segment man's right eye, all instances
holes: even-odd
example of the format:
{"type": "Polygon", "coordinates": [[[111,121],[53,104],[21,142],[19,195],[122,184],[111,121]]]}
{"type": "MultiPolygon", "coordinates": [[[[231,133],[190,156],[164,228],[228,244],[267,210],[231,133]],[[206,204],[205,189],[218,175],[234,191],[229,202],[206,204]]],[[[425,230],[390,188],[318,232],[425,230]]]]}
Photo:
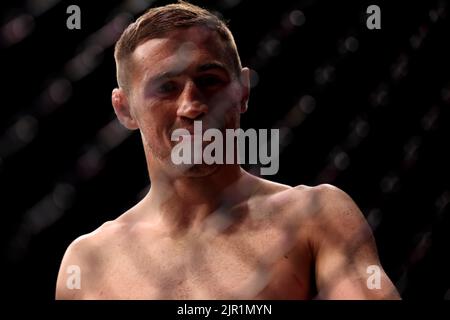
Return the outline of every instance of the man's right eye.
{"type": "Polygon", "coordinates": [[[166,94],[174,92],[177,88],[177,86],[175,82],[171,81],[167,82],[166,82],[160,85],[159,85],[157,89],[158,93],[166,94]]]}

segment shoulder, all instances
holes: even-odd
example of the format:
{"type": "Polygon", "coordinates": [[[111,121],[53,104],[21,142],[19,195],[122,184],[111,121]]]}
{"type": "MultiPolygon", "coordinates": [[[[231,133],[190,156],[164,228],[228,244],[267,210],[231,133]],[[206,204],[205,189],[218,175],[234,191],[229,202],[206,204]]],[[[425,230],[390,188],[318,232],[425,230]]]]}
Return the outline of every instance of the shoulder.
{"type": "Polygon", "coordinates": [[[314,186],[300,185],[290,188],[289,191],[289,195],[295,199],[300,199],[304,201],[306,196],[308,200],[316,202],[320,209],[323,210],[331,209],[332,206],[349,205],[355,204],[354,203],[350,196],[345,192],[339,188],[333,185],[329,184],[319,184],[321,185],[314,186]]]}
{"type": "Polygon", "coordinates": [[[308,213],[307,234],[307,238],[313,255],[317,261],[327,261],[321,264],[323,270],[323,265],[333,265],[337,263],[336,261],[348,261],[352,260],[359,261],[371,261],[370,265],[378,263],[375,243],[371,229],[365,217],[355,202],[346,192],[335,186],[328,184],[323,184],[315,187],[299,187],[293,188],[298,192],[308,193],[307,200],[311,209],[308,213]]]}
{"type": "Polygon", "coordinates": [[[372,231],[363,214],[351,197],[339,188],[326,184],[315,187],[311,190],[318,204],[318,210],[314,215],[312,232],[309,233],[309,241],[315,263],[316,277],[316,282],[319,293],[319,298],[330,299],[378,299],[382,298],[395,299],[399,297],[394,286],[383,270],[379,260],[375,241],[372,231]],[[369,275],[368,268],[373,266],[377,267],[380,283],[380,290],[371,290],[368,286],[369,275]]]}
{"type": "Polygon", "coordinates": [[[67,250],[68,253],[74,252],[74,253],[88,249],[94,247],[102,242],[106,242],[110,239],[114,237],[122,228],[121,222],[115,220],[104,222],[100,227],[89,233],[80,236],[73,241],[72,241],[67,250]]]}
{"type": "Polygon", "coordinates": [[[94,253],[96,254],[100,253],[117,242],[126,235],[133,225],[132,220],[130,217],[134,210],[130,209],[118,217],[114,220],[111,220],[104,223],[98,228],[91,232],[80,236],[70,243],[65,253],[64,258],[76,257],[85,258],[90,254],[94,253]]]}
{"type": "Polygon", "coordinates": [[[330,184],[322,184],[315,186],[300,185],[293,187],[285,186],[274,192],[268,198],[268,207],[272,207],[273,211],[281,212],[285,213],[284,217],[290,220],[290,225],[297,225],[303,232],[308,231],[307,233],[311,235],[312,240],[316,240],[321,241],[334,234],[338,234],[342,240],[349,239],[350,242],[354,231],[359,230],[366,234],[371,232],[370,228],[367,223],[364,216],[352,198],[345,192],[339,188],[330,184]]]}
{"type": "Polygon", "coordinates": [[[79,237],[70,243],[63,256],[58,275],[56,287],[56,299],[79,299],[84,298],[88,284],[92,282],[90,278],[94,278],[104,264],[107,258],[107,253],[124,228],[123,223],[119,220],[115,220],[106,222],[94,231],[79,237]]]}
{"type": "Polygon", "coordinates": [[[322,184],[315,186],[300,185],[287,190],[285,198],[289,199],[296,207],[306,205],[310,210],[309,214],[317,219],[324,219],[330,221],[335,219],[350,218],[357,218],[361,216],[361,212],[352,198],[344,191],[337,187],[330,184],[322,184]]]}
{"type": "Polygon", "coordinates": [[[117,238],[117,237],[127,226],[119,219],[114,220],[105,222],[99,227],[95,230],[87,234],[82,235],[73,241],[68,247],[66,251],[66,255],[82,255],[87,253],[91,250],[94,250],[108,243],[112,240],[117,238]]]}
{"type": "Polygon", "coordinates": [[[307,206],[308,210],[308,216],[315,227],[314,234],[321,239],[325,239],[333,235],[338,235],[340,239],[345,242],[347,238],[350,242],[355,236],[355,232],[367,235],[371,233],[370,228],[363,214],[351,196],[341,189],[330,184],[322,184],[314,187],[302,186],[298,186],[292,189],[290,197],[297,200],[297,207],[307,206]]]}
{"type": "Polygon", "coordinates": [[[345,192],[339,188],[330,184],[322,184],[315,186],[302,185],[292,186],[277,183],[266,180],[263,180],[258,196],[254,198],[254,202],[265,211],[277,213],[276,216],[282,219],[287,218],[300,225],[306,224],[310,227],[312,222],[322,227],[326,224],[333,228],[345,227],[342,225],[335,225],[335,222],[342,222],[344,218],[347,222],[360,223],[364,220],[363,215],[351,197],[345,192]],[[278,214],[283,212],[283,218],[278,214]]]}
{"type": "Polygon", "coordinates": [[[355,209],[355,204],[351,197],[345,192],[339,188],[330,184],[322,184],[315,186],[299,185],[294,187],[271,182],[267,188],[266,187],[268,198],[271,202],[289,205],[291,207],[295,209],[303,208],[317,216],[325,213],[329,215],[334,212],[345,209],[355,209]]]}
{"type": "Polygon", "coordinates": [[[349,231],[359,230],[365,232],[365,233],[370,232],[364,216],[356,203],[346,192],[335,186],[328,184],[324,184],[317,186],[313,192],[317,202],[318,202],[318,209],[316,217],[321,224],[326,228],[327,226],[338,232],[343,232],[343,235],[353,233],[349,231]]]}

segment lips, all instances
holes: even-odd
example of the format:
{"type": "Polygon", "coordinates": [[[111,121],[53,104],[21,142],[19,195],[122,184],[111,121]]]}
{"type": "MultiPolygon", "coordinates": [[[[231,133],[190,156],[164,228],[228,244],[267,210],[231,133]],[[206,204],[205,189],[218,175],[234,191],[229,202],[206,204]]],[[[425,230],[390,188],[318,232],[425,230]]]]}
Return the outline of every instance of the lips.
{"type": "Polygon", "coordinates": [[[217,129],[221,131],[225,128],[225,124],[223,123],[217,123],[219,122],[212,119],[209,120],[211,121],[203,120],[188,120],[184,119],[176,123],[179,125],[177,125],[172,128],[172,132],[177,129],[182,129],[186,130],[192,135],[194,134],[195,129],[197,129],[197,132],[201,132],[202,134],[203,135],[207,129],[217,129]]]}
{"type": "Polygon", "coordinates": [[[224,137],[225,133],[225,129],[210,126],[211,122],[209,125],[203,125],[203,121],[200,120],[188,123],[184,118],[184,124],[175,129],[170,133],[171,141],[176,141],[174,142],[179,143],[183,141],[188,142],[197,142],[201,141],[203,145],[209,144],[210,139],[204,140],[204,136],[207,131],[211,129],[215,129],[220,131],[224,137]]]}
{"type": "MultiPolygon", "coordinates": [[[[196,133],[194,127],[195,126],[190,126],[186,127],[182,127],[174,129],[174,130],[179,129],[183,129],[188,131],[190,135],[194,135],[196,133]]],[[[209,127],[206,127],[202,126],[201,131],[197,128],[197,132],[200,132],[201,132],[202,136],[205,132],[205,131],[209,129],[209,127]]]]}

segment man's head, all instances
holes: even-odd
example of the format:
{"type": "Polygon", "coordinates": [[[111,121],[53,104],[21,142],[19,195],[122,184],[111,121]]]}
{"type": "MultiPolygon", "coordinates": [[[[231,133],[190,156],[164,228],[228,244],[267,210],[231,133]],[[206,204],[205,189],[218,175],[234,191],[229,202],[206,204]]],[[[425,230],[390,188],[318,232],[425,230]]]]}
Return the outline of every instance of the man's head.
{"type": "Polygon", "coordinates": [[[171,134],[176,129],[183,128],[192,132],[194,121],[202,120],[204,130],[211,128],[218,128],[222,130],[239,127],[240,114],[246,110],[249,93],[249,70],[242,67],[231,32],[222,21],[208,11],[186,3],[182,2],[149,10],[126,29],[116,44],[115,54],[119,87],[113,90],[112,101],[116,114],[123,125],[130,129],[140,129],[149,165],[153,166],[157,163],[167,164],[170,159],[170,153],[176,142],[171,141],[171,134]]]}
{"type": "Polygon", "coordinates": [[[134,70],[135,64],[133,60],[133,53],[139,45],[148,40],[167,36],[170,32],[195,26],[207,26],[210,30],[215,31],[222,41],[227,52],[228,63],[231,67],[234,74],[239,77],[242,68],[241,63],[235,42],[231,32],[223,21],[210,12],[204,9],[186,2],[180,1],[179,3],[153,8],[149,10],[126,28],[117,42],[116,42],[114,54],[117,70],[117,80],[119,87],[123,89],[128,93],[131,88],[131,76],[134,70]]]}

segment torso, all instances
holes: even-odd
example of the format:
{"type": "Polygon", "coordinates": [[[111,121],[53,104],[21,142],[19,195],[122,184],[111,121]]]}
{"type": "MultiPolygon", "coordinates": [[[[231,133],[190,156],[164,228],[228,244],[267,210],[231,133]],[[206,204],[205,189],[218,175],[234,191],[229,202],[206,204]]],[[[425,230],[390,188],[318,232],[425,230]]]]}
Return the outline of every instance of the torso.
{"type": "MultiPolygon", "coordinates": [[[[82,298],[93,299],[308,299],[314,297],[313,260],[309,242],[310,226],[308,215],[315,210],[314,203],[304,191],[305,197],[302,206],[293,210],[288,201],[295,201],[289,191],[280,191],[276,195],[262,196],[247,207],[246,217],[236,228],[225,233],[188,235],[175,239],[143,223],[131,225],[121,222],[112,222],[102,228],[111,230],[96,236],[98,240],[97,248],[101,248],[101,256],[97,256],[96,267],[88,267],[89,273],[82,280],[82,298]]],[[[297,190],[297,197],[302,194],[302,190],[297,190]]]]}

